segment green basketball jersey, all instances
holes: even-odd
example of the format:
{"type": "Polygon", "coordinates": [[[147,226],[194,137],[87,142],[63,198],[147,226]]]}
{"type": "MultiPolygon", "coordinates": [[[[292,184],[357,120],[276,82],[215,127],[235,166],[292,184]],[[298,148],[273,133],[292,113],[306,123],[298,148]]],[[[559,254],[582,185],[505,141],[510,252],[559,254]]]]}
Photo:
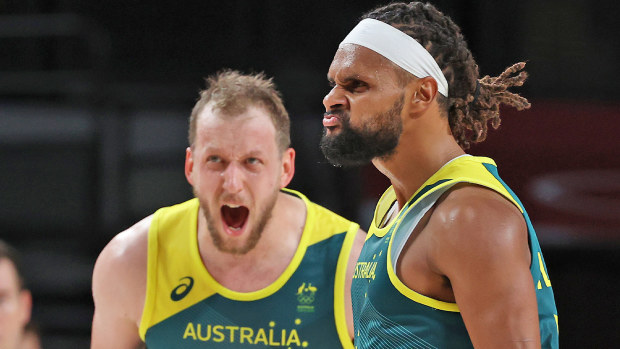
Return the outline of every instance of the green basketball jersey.
{"type": "Polygon", "coordinates": [[[390,186],[380,199],[365,243],[357,263],[352,285],[352,294],[355,334],[355,346],[360,349],[407,348],[471,348],[472,344],[456,303],[444,302],[427,297],[412,290],[398,279],[395,268],[398,257],[410,234],[421,218],[444,192],[457,183],[472,183],[492,189],[502,195],[520,209],[527,224],[531,257],[531,274],[536,288],[542,348],[558,348],[558,336],[557,313],[553,293],[539,243],[529,218],[520,201],[498,176],[496,165],[492,159],[465,155],[452,160],[427,180],[399,212],[397,218],[385,226],[380,228],[381,222],[396,199],[395,191],[390,186]]]}
{"type": "Polygon", "coordinates": [[[345,317],[344,296],[346,266],[354,239],[359,226],[312,202],[296,191],[282,190],[303,199],[307,209],[306,223],[295,255],[282,275],[268,287],[254,292],[242,293],[225,288],[212,277],[202,262],[198,249],[197,234],[198,200],[194,199],[178,205],[161,209],[155,213],[149,230],[148,247],[147,293],[139,333],[149,349],[194,348],[265,348],[269,347],[296,348],[352,348],[345,317]]]}

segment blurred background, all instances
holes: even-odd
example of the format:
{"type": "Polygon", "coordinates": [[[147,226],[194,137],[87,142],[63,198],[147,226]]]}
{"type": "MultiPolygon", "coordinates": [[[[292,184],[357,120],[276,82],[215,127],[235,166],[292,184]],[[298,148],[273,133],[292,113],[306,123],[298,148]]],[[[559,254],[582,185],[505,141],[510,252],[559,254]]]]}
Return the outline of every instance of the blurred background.
{"type": "MultiPolygon", "coordinates": [[[[296,177],[290,186],[307,194],[310,199],[368,227],[375,201],[389,183],[372,167],[342,170],[328,165],[317,147],[322,131],[322,97],[329,91],[325,76],[338,44],[365,11],[385,2],[369,1],[168,1],[0,0],[0,236],[20,249],[26,262],[26,277],[34,295],[34,318],[40,327],[44,348],[88,348],[93,307],[90,291],[91,272],[98,253],[114,235],[160,207],[177,203],[192,197],[183,173],[187,120],[205,77],[225,67],[274,75],[292,119],[293,145],[298,152],[296,177]]],[[[522,112],[505,109],[501,129],[490,134],[486,142],[471,149],[471,153],[495,158],[503,178],[522,199],[537,229],[557,300],[562,348],[615,348],[620,341],[619,265],[620,239],[620,85],[620,49],[618,42],[620,5],[615,1],[482,1],[432,1],[462,28],[483,75],[497,75],[514,62],[526,60],[531,79],[518,91],[532,102],[532,109],[522,112]]]]}

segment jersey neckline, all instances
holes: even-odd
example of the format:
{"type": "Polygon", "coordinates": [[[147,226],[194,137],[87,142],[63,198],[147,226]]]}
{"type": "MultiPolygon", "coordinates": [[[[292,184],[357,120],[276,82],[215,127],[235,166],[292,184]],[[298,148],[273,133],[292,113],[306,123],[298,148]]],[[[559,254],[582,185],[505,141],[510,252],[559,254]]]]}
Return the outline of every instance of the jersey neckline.
{"type": "Polygon", "coordinates": [[[379,200],[374,212],[373,219],[371,223],[373,234],[368,234],[367,238],[373,235],[378,237],[382,237],[386,235],[394,225],[394,222],[398,221],[400,216],[406,211],[408,207],[415,203],[426,188],[434,183],[434,179],[441,175],[442,171],[452,164],[456,162],[471,160],[487,163],[495,165],[495,162],[490,158],[473,156],[469,154],[463,154],[452,159],[447,162],[440,168],[419,187],[405,204],[403,207],[400,207],[398,212],[392,220],[383,226],[379,227],[378,223],[382,222],[389,209],[397,199],[394,188],[391,184],[382,195],[379,200]]]}
{"type": "MultiPolygon", "coordinates": [[[[269,285],[256,291],[244,292],[235,291],[228,288],[219,283],[209,272],[203,262],[199,252],[197,234],[197,223],[191,232],[191,258],[200,266],[199,271],[207,284],[210,287],[218,294],[228,299],[240,301],[252,301],[265,298],[273,294],[283,287],[297,269],[301,262],[306,252],[311,235],[309,222],[314,221],[314,213],[310,208],[308,199],[302,193],[290,189],[284,188],[280,191],[295,196],[302,200],[306,208],[306,218],[303,231],[297,248],[293,257],[284,271],[280,274],[276,280],[269,285]]],[[[199,206],[197,206],[193,213],[192,221],[197,222],[199,206]]]]}

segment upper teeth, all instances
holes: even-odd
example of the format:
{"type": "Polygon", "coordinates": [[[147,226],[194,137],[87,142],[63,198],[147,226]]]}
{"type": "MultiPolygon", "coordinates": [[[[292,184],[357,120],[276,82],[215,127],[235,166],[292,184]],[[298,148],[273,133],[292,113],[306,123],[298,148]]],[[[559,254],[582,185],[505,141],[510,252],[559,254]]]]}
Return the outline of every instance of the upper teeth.
{"type": "Polygon", "coordinates": [[[231,208],[236,208],[240,207],[240,205],[228,204],[225,205],[231,208]]]}

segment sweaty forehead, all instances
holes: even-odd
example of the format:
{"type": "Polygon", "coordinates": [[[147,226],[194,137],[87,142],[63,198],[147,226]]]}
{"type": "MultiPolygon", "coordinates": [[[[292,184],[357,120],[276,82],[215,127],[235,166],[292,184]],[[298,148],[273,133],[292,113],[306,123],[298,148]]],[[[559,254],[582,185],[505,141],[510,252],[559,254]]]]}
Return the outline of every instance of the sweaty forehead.
{"type": "Polygon", "coordinates": [[[261,147],[267,144],[271,147],[271,139],[275,145],[275,127],[270,117],[262,107],[250,106],[242,114],[227,114],[207,107],[198,119],[196,145],[201,148],[221,148],[230,149],[235,148],[239,149],[244,147],[248,148],[261,147]]]}
{"type": "Polygon", "coordinates": [[[367,76],[375,76],[379,74],[384,74],[395,75],[396,66],[386,58],[372,50],[356,44],[345,44],[338,48],[329,69],[328,76],[329,79],[343,79],[343,78],[357,75],[362,77],[367,76]]]}

